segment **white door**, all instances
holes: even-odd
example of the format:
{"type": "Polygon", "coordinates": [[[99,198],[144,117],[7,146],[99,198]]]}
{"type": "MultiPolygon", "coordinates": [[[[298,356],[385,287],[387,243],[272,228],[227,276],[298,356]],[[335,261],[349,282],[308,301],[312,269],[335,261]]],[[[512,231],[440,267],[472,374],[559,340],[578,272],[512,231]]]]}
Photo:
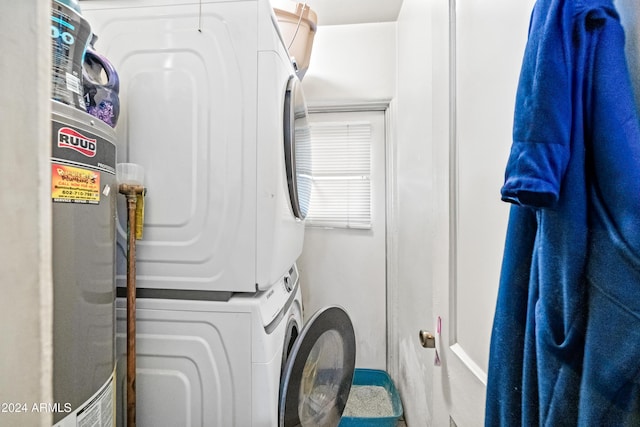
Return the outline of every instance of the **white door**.
{"type": "MultiPolygon", "coordinates": [[[[504,169],[510,148],[515,95],[533,1],[517,2],[502,0],[487,2],[477,0],[449,1],[451,30],[450,37],[451,61],[444,60],[448,64],[451,92],[442,102],[451,101],[449,141],[451,150],[442,156],[450,160],[449,175],[450,188],[435,189],[449,193],[449,218],[443,218],[441,226],[449,229],[449,270],[440,276],[449,278],[434,284],[434,332],[437,333],[437,317],[441,318],[441,334],[437,335],[441,364],[434,372],[434,426],[450,426],[470,427],[484,425],[484,415],[489,347],[509,206],[501,201],[499,191],[503,183],[504,169]]],[[[439,31],[450,31],[443,27],[439,31]]]]}
{"type": "MultiPolygon", "coordinates": [[[[386,369],[386,292],[385,237],[386,229],[385,198],[385,111],[357,112],[313,113],[309,115],[309,125],[347,123],[368,124],[370,130],[371,152],[371,229],[306,226],[303,252],[298,262],[306,317],[327,305],[339,305],[346,309],[353,322],[356,338],[356,366],[377,369],[386,369]]],[[[309,215],[312,216],[314,200],[309,215]]]]}

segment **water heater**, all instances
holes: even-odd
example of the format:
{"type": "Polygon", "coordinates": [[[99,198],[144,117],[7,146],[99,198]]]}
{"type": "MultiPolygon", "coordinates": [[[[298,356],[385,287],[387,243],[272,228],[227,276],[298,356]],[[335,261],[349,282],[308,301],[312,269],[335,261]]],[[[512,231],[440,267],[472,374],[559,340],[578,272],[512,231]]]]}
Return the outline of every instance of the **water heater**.
{"type": "Polygon", "coordinates": [[[50,165],[52,216],[53,336],[53,402],[45,409],[52,413],[55,427],[76,427],[80,426],[115,427],[115,210],[118,191],[115,170],[116,154],[114,130],[103,121],[87,113],[83,80],[83,62],[92,32],[89,22],[83,17],[77,0],[51,0],[51,38],[52,56],[51,79],[52,88],[51,145],[51,161],[50,165]]]}
{"type": "Polygon", "coordinates": [[[102,121],[75,107],[61,102],[52,101],[51,192],[53,231],[52,257],[54,306],[53,327],[53,395],[55,403],[54,422],[56,427],[87,425],[103,427],[115,425],[115,347],[114,312],[115,292],[115,210],[118,191],[115,172],[116,152],[114,130],[102,121]]]}

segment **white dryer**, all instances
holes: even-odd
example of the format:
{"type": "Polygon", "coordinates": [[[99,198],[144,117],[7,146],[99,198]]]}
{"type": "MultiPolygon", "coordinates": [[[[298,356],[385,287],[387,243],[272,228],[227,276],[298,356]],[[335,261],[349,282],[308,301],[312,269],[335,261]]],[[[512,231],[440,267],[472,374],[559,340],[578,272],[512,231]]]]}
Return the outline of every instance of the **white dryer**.
{"type": "MultiPolygon", "coordinates": [[[[284,274],[301,253],[304,229],[302,220],[306,214],[310,192],[310,150],[304,98],[291,61],[278,30],[278,25],[268,0],[93,0],[81,2],[82,11],[98,38],[94,47],[113,63],[119,73],[121,110],[118,125],[118,162],[133,162],[144,166],[147,195],[145,203],[144,237],[137,245],[137,288],[211,291],[253,292],[266,289],[284,274]]],[[[124,200],[119,202],[118,286],[125,283],[126,222],[124,200]]]]}
{"type": "MultiPolygon", "coordinates": [[[[137,425],[144,427],[184,426],[193,427],[216,427],[337,426],[349,393],[355,365],[355,337],[351,323],[345,312],[337,307],[330,307],[316,314],[303,328],[301,297],[295,266],[270,289],[252,294],[237,294],[224,301],[200,299],[187,300],[173,299],[170,291],[154,291],[154,298],[139,298],[137,310],[137,425]]],[[[126,366],[126,310],[124,298],[117,301],[117,349],[120,366],[126,366]]],[[[119,369],[117,425],[126,426],[126,381],[123,369],[119,369]]]]}

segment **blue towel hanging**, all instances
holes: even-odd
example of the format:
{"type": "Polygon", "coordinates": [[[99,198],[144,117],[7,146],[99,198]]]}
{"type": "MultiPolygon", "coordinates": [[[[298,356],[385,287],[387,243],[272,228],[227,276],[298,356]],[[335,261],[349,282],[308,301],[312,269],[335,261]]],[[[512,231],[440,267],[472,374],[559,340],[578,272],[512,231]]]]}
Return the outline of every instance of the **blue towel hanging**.
{"type": "Polygon", "coordinates": [[[611,0],[538,0],[533,10],[516,99],[512,146],[502,190],[502,200],[512,202],[491,343],[485,424],[489,426],[640,426],[640,125],[624,54],[624,33],[611,0]]]}

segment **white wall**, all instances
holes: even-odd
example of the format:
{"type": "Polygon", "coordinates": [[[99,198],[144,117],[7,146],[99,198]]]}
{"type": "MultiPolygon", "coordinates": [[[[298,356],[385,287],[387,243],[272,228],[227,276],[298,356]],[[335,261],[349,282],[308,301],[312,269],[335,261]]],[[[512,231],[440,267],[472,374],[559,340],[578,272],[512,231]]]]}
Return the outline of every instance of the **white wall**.
{"type": "MultiPolygon", "coordinates": [[[[443,175],[433,171],[435,167],[446,176],[449,164],[437,164],[433,158],[433,150],[447,152],[448,112],[436,116],[433,124],[432,43],[445,43],[442,47],[446,52],[447,40],[432,40],[429,10],[431,4],[422,0],[406,0],[398,23],[368,24],[318,27],[309,69],[303,81],[307,101],[311,106],[354,104],[391,98],[391,142],[395,148],[391,155],[393,182],[396,192],[389,208],[392,215],[391,250],[389,254],[396,268],[389,272],[388,292],[391,309],[389,345],[391,349],[388,370],[401,391],[407,420],[417,426],[424,425],[430,417],[433,353],[419,346],[418,329],[433,327],[432,296],[433,264],[444,258],[446,271],[446,251],[442,253],[437,236],[448,231],[436,229],[433,215],[447,215],[446,201],[433,200],[434,177],[443,175]],[[440,145],[433,145],[433,135],[443,131],[445,136],[440,145]]],[[[449,94],[446,85],[436,89],[441,99],[449,94]]],[[[442,25],[446,25],[446,13],[442,25]]]]}
{"type": "Polygon", "coordinates": [[[28,404],[27,413],[0,413],[0,425],[51,426],[51,414],[31,412],[31,404],[41,402],[52,403],[52,286],[50,265],[51,261],[50,140],[50,60],[51,50],[49,25],[50,3],[38,0],[22,0],[11,2],[0,2],[0,26],[3,32],[0,47],[3,57],[0,73],[0,215],[0,286],[2,291],[0,317],[0,403],[23,402],[28,404]]]}
{"type": "Polygon", "coordinates": [[[319,26],[315,36],[309,68],[303,80],[303,86],[308,104],[312,106],[325,105],[336,105],[384,100],[389,100],[395,96],[395,66],[396,62],[395,49],[395,23],[375,23],[370,24],[319,26]]]}
{"type": "MultiPolygon", "coordinates": [[[[434,386],[439,394],[445,387],[447,371],[443,368],[434,376],[434,352],[421,347],[418,338],[419,329],[435,330],[435,315],[449,314],[449,303],[458,306],[471,321],[463,324],[471,327],[457,330],[459,339],[472,343],[473,359],[484,368],[488,355],[488,342],[508,207],[499,201],[499,190],[509,147],[515,86],[522,50],[522,34],[526,34],[526,18],[513,24],[518,32],[514,37],[504,37],[504,32],[492,31],[492,5],[469,2],[460,5],[459,51],[457,80],[459,95],[457,134],[460,145],[459,177],[463,199],[459,205],[460,283],[474,285],[455,300],[449,301],[450,264],[449,251],[450,198],[449,1],[405,0],[395,28],[396,48],[387,48],[396,58],[394,69],[389,69],[384,56],[379,55],[378,43],[385,40],[383,33],[367,34],[360,32],[368,26],[338,26],[319,29],[310,69],[304,82],[306,95],[311,104],[327,104],[388,97],[380,82],[395,74],[392,108],[394,182],[397,192],[392,202],[391,260],[396,267],[389,277],[391,312],[391,333],[389,345],[392,349],[388,369],[400,390],[408,425],[425,426],[443,419],[444,408],[434,408],[434,386]],[[482,227],[473,219],[478,207],[486,217],[482,227]],[[479,265],[483,283],[472,280],[474,265],[479,265]],[[488,40],[478,45],[474,40],[488,40]],[[434,293],[442,298],[434,301],[434,293]],[[494,147],[483,152],[482,147],[494,147]]],[[[519,17],[520,8],[499,11],[501,17],[519,17]]]]}
{"type": "MultiPolygon", "coordinates": [[[[432,263],[442,258],[434,243],[434,233],[448,231],[434,228],[434,210],[442,206],[432,201],[434,171],[432,105],[431,30],[428,20],[429,3],[422,0],[406,0],[398,23],[367,24],[318,27],[309,69],[303,81],[307,101],[312,106],[359,104],[369,101],[391,100],[391,138],[395,151],[391,152],[396,193],[395,198],[389,201],[392,214],[391,252],[388,256],[393,257],[397,268],[390,273],[388,286],[392,313],[390,343],[391,351],[388,370],[401,391],[407,420],[421,426],[430,419],[432,360],[433,354],[422,348],[417,337],[419,329],[433,326],[431,301],[432,263]]],[[[448,124],[445,113],[444,120],[437,123],[437,129],[446,131],[448,124]]],[[[448,87],[439,87],[441,95],[448,95],[448,87]]],[[[446,139],[440,149],[446,150],[446,139]]],[[[438,165],[446,170],[448,164],[438,165]]]]}
{"type": "Polygon", "coordinates": [[[383,111],[347,112],[310,114],[310,123],[323,123],[341,121],[368,122],[371,127],[371,172],[370,176],[371,192],[371,228],[366,230],[338,228],[306,227],[304,238],[304,249],[298,261],[303,293],[303,300],[306,319],[322,308],[332,305],[339,305],[347,311],[354,327],[356,342],[356,368],[387,369],[387,341],[386,228],[385,215],[386,209],[385,190],[385,116],[383,111]]]}
{"type": "MultiPolygon", "coordinates": [[[[306,318],[327,305],[338,304],[347,310],[353,322],[357,340],[356,367],[386,369],[387,351],[386,321],[385,222],[374,219],[373,230],[354,230],[307,228],[303,252],[298,263],[300,270],[306,318]],[[367,268],[372,262],[376,263],[375,267],[367,268]]],[[[319,26],[315,37],[310,67],[302,81],[308,105],[324,110],[333,106],[359,106],[374,103],[377,109],[380,101],[389,102],[395,94],[395,23],[379,23],[342,26],[319,26]]],[[[379,219],[384,217],[385,167],[385,125],[384,114],[378,111],[374,122],[374,141],[379,141],[372,150],[373,169],[381,171],[372,175],[372,182],[378,182],[381,186],[374,190],[374,214],[379,219]]],[[[354,120],[353,115],[349,117],[330,115],[331,120],[354,120]]],[[[314,120],[328,120],[324,114],[318,114],[314,120]]],[[[371,116],[359,114],[360,119],[373,120],[371,116]]]]}

